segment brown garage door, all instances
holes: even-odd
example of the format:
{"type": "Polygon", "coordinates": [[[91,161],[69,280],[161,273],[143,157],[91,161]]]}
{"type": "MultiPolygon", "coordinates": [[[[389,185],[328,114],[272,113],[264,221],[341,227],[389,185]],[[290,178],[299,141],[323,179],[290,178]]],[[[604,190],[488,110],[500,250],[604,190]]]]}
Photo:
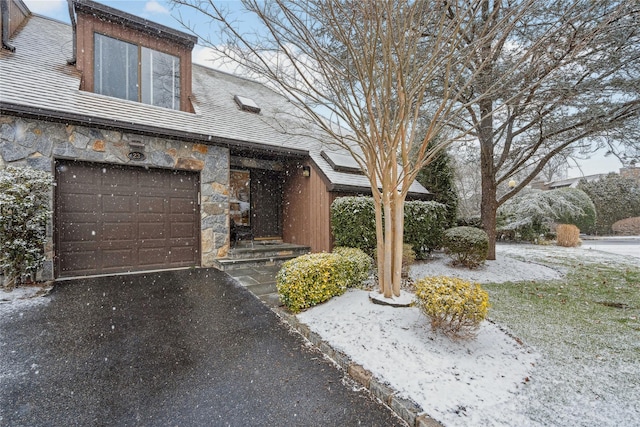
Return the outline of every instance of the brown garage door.
{"type": "Polygon", "coordinates": [[[65,277],[193,266],[199,265],[199,211],[198,200],[199,178],[198,173],[67,161],[58,161],[56,165],[55,232],[56,273],[58,277],[65,277]]]}

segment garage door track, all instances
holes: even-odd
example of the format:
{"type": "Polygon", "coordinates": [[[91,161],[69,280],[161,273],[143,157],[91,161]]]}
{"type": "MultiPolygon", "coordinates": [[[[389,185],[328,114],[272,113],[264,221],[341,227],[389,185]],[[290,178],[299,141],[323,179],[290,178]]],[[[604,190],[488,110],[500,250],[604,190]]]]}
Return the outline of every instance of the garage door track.
{"type": "Polygon", "coordinates": [[[125,276],[80,279],[58,283],[46,304],[11,312],[0,321],[0,425],[20,426],[119,425],[179,426],[352,425],[382,426],[403,425],[390,411],[370,398],[366,392],[354,390],[339,371],[288,329],[266,306],[226,274],[213,269],[193,269],[125,276]]]}

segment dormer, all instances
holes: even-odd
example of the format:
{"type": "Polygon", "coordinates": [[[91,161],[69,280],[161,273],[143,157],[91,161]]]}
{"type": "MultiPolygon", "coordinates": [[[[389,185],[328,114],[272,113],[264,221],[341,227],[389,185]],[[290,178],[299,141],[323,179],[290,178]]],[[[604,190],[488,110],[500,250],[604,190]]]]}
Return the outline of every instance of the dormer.
{"type": "Polygon", "coordinates": [[[77,23],[76,38],[76,67],[82,73],[81,90],[161,107],[189,112],[194,112],[190,101],[192,68],[191,52],[198,38],[188,34],[138,17],[89,0],[73,0],[77,23]]]}

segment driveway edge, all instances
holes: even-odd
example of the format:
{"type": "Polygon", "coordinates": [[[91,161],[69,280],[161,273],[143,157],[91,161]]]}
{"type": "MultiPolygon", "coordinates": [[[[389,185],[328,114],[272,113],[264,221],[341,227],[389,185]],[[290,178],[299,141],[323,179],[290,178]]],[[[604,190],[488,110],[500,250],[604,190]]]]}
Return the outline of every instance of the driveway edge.
{"type": "Polygon", "coordinates": [[[367,389],[372,394],[385,404],[411,427],[444,427],[441,423],[427,415],[419,405],[412,401],[397,396],[397,391],[382,383],[360,365],[354,362],[345,354],[333,348],[318,334],[310,330],[308,326],[298,320],[296,316],[279,307],[270,306],[272,310],[293,329],[305,338],[321,352],[332,360],[355,381],[367,389]]]}

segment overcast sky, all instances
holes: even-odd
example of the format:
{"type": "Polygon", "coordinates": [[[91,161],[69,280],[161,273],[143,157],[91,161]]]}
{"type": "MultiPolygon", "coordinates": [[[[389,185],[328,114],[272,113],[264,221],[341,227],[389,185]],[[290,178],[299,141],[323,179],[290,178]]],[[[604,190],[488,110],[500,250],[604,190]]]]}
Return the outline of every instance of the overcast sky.
{"type": "MultiPolygon", "coordinates": [[[[175,17],[180,11],[186,20],[200,25],[200,31],[205,28],[206,22],[194,13],[183,9],[179,10],[171,8],[170,2],[162,0],[100,0],[101,3],[126,12],[179,30],[186,31],[177,21],[175,17]]],[[[613,156],[606,157],[597,153],[588,160],[580,160],[580,167],[571,167],[568,173],[568,177],[575,177],[600,173],[617,172],[622,166],[618,159],[613,156]]],[[[32,12],[65,22],[69,22],[67,0],[22,0],[32,12]]],[[[193,61],[205,65],[210,65],[207,50],[197,45],[193,53],[193,61]]],[[[235,1],[225,1],[226,5],[231,9],[239,3],[235,1]]]]}

